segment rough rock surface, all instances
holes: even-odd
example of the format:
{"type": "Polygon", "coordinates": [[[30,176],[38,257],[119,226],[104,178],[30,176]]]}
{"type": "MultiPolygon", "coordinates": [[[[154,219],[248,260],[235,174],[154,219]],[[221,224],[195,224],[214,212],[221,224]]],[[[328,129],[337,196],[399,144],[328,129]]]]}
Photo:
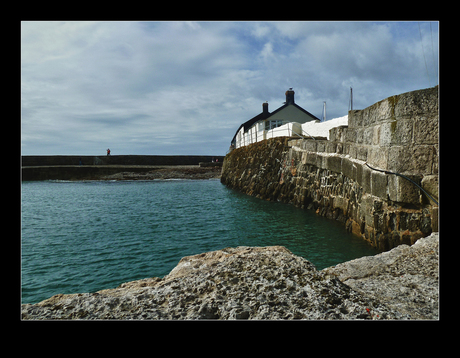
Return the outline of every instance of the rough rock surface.
{"type": "Polygon", "coordinates": [[[350,262],[348,267],[341,265],[319,271],[307,260],[293,254],[282,246],[262,247],[246,247],[230,248],[182,258],[177,266],[163,279],[153,278],[125,283],[116,288],[92,293],[57,295],[34,305],[22,304],[22,319],[381,319],[436,318],[432,311],[437,308],[437,237],[410,248],[394,249],[398,252],[389,256],[376,256],[374,261],[364,257],[363,266],[356,260],[350,262]],[[397,290],[400,284],[401,294],[397,297],[387,298],[378,281],[380,275],[384,276],[383,282],[397,290]],[[433,301],[417,301],[415,305],[409,303],[412,292],[416,292],[414,298],[428,291],[433,301]],[[415,278],[415,288],[409,285],[410,278],[415,278]],[[421,271],[417,264],[430,264],[421,271]],[[402,271],[407,278],[399,280],[398,276],[402,271]],[[424,259],[416,258],[421,253],[424,259]],[[375,279],[365,281],[370,277],[375,279]]]}
{"type": "Polygon", "coordinates": [[[323,270],[325,274],[337,277],[341,281],[366,296],[376,298],[394,311],[413,319],[438,319],[438,304],[439,282],[438,269],[439,237],[438,233],[434,233],[427,237],[420,239],[412,246],[401,245],[389,251],[373,256],[364,257],[346,262],[323,270]]]}

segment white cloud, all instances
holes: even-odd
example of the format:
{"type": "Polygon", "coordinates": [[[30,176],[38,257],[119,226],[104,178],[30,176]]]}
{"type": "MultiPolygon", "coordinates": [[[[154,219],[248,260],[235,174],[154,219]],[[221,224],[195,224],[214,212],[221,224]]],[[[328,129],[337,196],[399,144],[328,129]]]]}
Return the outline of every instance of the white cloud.
{"type": "MultiPolygon", "coordinates": [[[[428,86],[417,23],[411,23],[255,22],[23,22],[21,38],[22,146],[23,154],[99,154],[109,147],[117,154],[224,154],[237,126],[260,112],[262,102],[268,100],[272,111],[282,105],[286,88],[294,87],[297,103],[320,117],[323,99],[328,102],[328,117],[346,115],[349,85],[354,87],[355,108],[367,106],[390,95],[428,86]]],[[[428,63],[437,62],[437,24],[433,23],[434,49],[431,53],[431,32],[428,23],[420,23],[428,63]]],[[[433,69],[431,86],[435,77],[433,69]]]]}
{"type": "Polygon", "coordinates": [[[266,25],[259,23],[254,23],[253,26],[254,27],[250,30],[252,35],[257,38],[263,38],[267,36],[271,31],[270,27],[266,25]]]}

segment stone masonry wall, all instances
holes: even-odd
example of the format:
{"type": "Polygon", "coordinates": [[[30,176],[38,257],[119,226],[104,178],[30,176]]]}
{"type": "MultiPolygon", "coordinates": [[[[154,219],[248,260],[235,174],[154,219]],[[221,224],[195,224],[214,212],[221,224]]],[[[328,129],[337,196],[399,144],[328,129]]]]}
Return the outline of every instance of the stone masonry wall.
{"type": "Polygon", "coordinates": [[[349,111],[349,125],[330,129],[330,140],[275,138],[236,149],[227,155],[224,161],[221,181],[228,186],[265,200],[276,200],[289,203],[305,209],[313,209],[318,214],[343,222],[348,230],[383,250],[387,250],[400,244],[413,244],[418,239],[438,230],[438,207],[412,183],[400,177],[372,170],[364,163],[378,169],[401,173],[412,179],[438,200],[438,159],[439,155],[438,136],[438,87],[391,96],[363,110],[349,111]]]}

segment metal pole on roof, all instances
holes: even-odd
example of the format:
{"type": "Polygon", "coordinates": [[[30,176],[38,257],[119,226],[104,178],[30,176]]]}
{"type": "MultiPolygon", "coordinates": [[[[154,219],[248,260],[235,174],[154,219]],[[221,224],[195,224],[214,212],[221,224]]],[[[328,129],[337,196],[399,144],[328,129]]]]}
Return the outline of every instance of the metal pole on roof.
{"type": "Polygon", "coordinates": [[[323,104],[323,109],[321,122],[322,122],[326,121],[326,101],[324,101],[323,104]]]}
{"type": "Polygon", "coordinates": [[[353,110],[353,96],[352,87],[350,87],[350,91],[349,104],[349,110],[353,110]]]}
{"type": "Polygon", "coordinates": [[[352,111],[353,109],[353,96],[352,87],[350,87],[350,105],[352,111]]]}

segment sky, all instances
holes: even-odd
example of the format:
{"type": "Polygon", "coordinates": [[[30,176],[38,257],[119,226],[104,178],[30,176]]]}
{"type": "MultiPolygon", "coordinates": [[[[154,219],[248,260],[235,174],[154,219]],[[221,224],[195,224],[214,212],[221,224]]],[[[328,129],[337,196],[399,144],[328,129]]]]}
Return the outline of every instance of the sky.
{"type": "Polygon", "coordinates": [[[349,108],[350,87],[353,87],[353,109],[363,109],[389,96],[438,85],[439,23],[435,22],[181,22],[25,22],[21,22],[21,155],[105,155],[108,147],[114,155],[225,155],[236,131],[241,124],[262,112],[262,103],[268,100],[270,113],[283,105],[286,90],[291,87],[295,90],[295,103],[321,119],[324,100],[328,119],[345,116],[349,108]]]}

